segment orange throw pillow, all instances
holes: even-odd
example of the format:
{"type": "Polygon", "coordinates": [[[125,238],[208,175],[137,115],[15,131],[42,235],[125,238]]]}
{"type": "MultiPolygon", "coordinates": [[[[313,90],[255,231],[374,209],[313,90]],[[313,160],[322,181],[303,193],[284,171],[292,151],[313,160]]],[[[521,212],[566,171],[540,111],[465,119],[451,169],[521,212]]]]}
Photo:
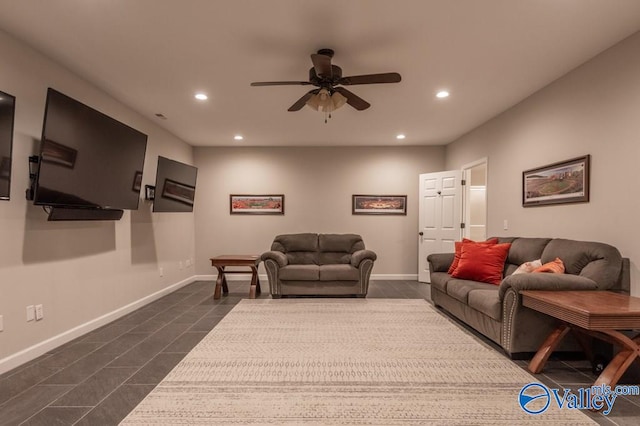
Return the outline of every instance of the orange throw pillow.
{"type": "Polygon", "coordinates": [[[533,270],[534,273],[554,273],[563,274],[565,271],[565,267],[563,262],[560,258],[556,257],[554,261],[546,263],[539,267],[533,270]]]}
{"type": "Polygon", "coordinates": [[[458,266],[451,277],[483,282],[498,285],[502,282],[503,274],[504,264],[512,243],[504,243],[500,244],[462,244],[461,254],[458,266]]]}
{"type": "Polygon", "coordinates": [[[464,244],[497,244],[499,239],[494,237],[483,242],[478,242],[465,238],[462,239],[462,241],[457,241],[453,244],[455,244],[455,253],[454,258],[448,270],[447,274],[453,274],[458,265],[460,258],[462,246],[464,244]]]}

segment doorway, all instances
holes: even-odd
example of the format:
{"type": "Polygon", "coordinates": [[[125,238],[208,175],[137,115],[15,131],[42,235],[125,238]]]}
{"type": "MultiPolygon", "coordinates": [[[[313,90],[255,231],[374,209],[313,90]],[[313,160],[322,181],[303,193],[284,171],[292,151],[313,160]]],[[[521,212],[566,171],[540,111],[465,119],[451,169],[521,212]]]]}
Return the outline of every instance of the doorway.
{"type": "Polygon", "coordinates": [[[487,237],[487,161],[488,159],[484,158],[475,162],[466,165],[462,167],[465,184],[463,194],[463,220],[465,224],[463,231],[463,237],[477,241],[484,241],[487,237]]]}

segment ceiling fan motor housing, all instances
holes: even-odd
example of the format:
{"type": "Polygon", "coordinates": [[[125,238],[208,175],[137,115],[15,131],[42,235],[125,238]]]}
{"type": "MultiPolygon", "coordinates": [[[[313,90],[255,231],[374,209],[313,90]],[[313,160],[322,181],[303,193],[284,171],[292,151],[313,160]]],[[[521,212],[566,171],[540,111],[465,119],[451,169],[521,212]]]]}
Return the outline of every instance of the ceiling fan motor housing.
{"type": "Polygon", "coordinates": [[[309,69],[309,81],[314,85],[320,87],[328,87],[340,84],[339,81],[342,77],[342,71],[341,67],[332,64],[331,67],[332,71],[332,75],[328,77],[319,77],[316,72],[315,68],[313,67],[309,69]]]}

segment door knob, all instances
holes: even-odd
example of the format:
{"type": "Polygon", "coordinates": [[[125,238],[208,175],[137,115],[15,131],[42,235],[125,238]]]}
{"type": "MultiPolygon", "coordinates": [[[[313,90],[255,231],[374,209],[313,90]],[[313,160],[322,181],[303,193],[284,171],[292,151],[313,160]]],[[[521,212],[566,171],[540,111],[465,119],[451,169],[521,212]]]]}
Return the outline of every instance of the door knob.
{"type": "Polygon", "coordinates": [[[419,235],[422,236],[425,234],[421,231],[420,233],[419,231],[419,235]]]}

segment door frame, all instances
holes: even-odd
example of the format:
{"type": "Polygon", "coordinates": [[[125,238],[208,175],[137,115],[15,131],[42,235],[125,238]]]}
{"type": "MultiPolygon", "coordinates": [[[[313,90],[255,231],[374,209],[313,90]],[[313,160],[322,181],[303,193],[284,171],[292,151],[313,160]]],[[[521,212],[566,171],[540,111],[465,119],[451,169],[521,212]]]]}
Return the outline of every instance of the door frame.
{"type": "Polygon", "coordinates": [[[462,165],[462,176],[466,183],[462,192],[462,218],[466,225],[462,232],[464,237],[469,238],[470,226],[468,223],[470,196],[471,187],[470,182],[470,170],[475,167],[484,164],[486,169],[485,176],[485,232],[488,228],[488,212],[489,172],[488,157],[484,157],[472,162],[462,165]]]}

